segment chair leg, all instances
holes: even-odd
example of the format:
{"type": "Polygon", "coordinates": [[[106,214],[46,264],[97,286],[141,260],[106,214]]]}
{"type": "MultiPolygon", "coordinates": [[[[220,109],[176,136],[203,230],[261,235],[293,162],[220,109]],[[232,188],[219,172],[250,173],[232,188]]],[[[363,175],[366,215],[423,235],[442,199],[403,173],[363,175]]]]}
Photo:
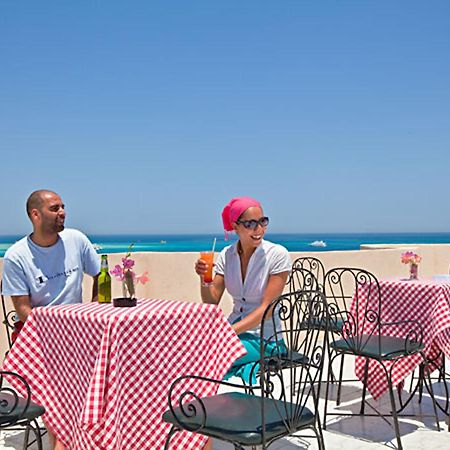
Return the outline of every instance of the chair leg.
{"type": "Polygon", "coordinates": [[[445,381],[445,375],[444,377],[446,366],[446,356],[444,352],[442,355],[442,365],[441,363],[442,372],[440,369],[439,374],[439,381],[445,381]]]}
{"type": "MultiPolygon", "coordinates": [[[[436,403],[437,407],[445,414],[447,419],[448,430],[450,433],[450,393],[448,385],[446,378],[449,374],[445,373],[445,364],[443,363],[438,367],[439,375],[438,380],[443,380],[443,388],[445,392],[445,399],[442,405],[438,400],[436,403]]],[[[428,386],[425,387],[428,389],[428,386]]]]}
{"type": "Polygon", "coordinates": [[[319,423],[319,427],[312,427],[312,429],[316,437],[318,442],[318,446],[319,450],[325,450],[325,446],[324,441],[323,434],[319,423]]]}
{"type": "Polygon", "coordinates": [[[443,385],[445,392],[445,406],[439,408],[446,414],[448,421],[448,430],[450,433],[450,394],[447,383],[446,379],[446,375],[447,375],[444,369],[445,369],[445,363],[442,367],[442,372],[440,372],[440,377],[442,377],[443,385]]]}
{"type": "MultiPolygon", "coordinates": [[[[332,350],[330,346],[328,344],[328,361],[331,361],[332,359],[332,350]]],[[[331,369],[331,383],[333,383],[337,380],[333,372],[332,367],[331,369]]]]}
{"type": "Polygon", "coordinates": [[[37,421],[38,420],[34,420],[32,429],[34,433],[35,436],[38,449],[39,450],[43,450],[42,439],[41,430],[37,421]]]}
{"type": "Polygon", "coordinates": [[[25,433],[23,443],[23,450],[27,450],[28,446],[29,436],[31,427],[31,423],[29,421],[25,429],[25,433]]]}
{"type": "Polygon", "coordinates": [[[366,357],[364,370],[363,387],[362,397],[361,401],[360,412],[361,415],[364,415],[365,411],[365,402],[367,387],[368,373],[369,363],[369,359],[367,358],[366,357]]]}
{"type": "Polygon", "coordinates": [[[341,390],[343,373],[344,363],[344,353],[341,354],[341,359],[338,384],[337,394],[337,398],[336,403],[338,407],[340,404],[341,390]]]}
{"type": "Polygon", "coordinates": [[[332,359],[330,359],[328,364],[329,366],[327,372],[326,386],[325,395],[324,414],[323,423],[323,429],[326,430],[326,422],[327,410],[329,394],[329,387],[332,369],[332,359]]]}
{"type": "Polygon", "coordinates": [[[172,426],[170,430],[165,443],[164,450],[169,450],[170,441],[172,437],[179,429],[174,426],[172,426]]]}
{"type": "Polygon", "coordinates": [[[444,352],[440,352],[440,354],[434,359],[436,360],[432,361],[437,363],[436,366],[439,372],[439,374],[437,380],[439,382],[441,382],[445,380],[444,373],[445,375],[445,358],[446,360],[445,354],[444,352]],[[441,363],[439,363],[439,359],[441,359],[441,363]]]}
{"type": "Polygon", "coordinates": [[[422,403],[423,393],[423,386],[425,374],[425,369],[424,364],[420,364],[419,369],[419,399],[418,401],[420,405],[422,403]]]}
{"type": "Polygon", "coordinates": [[[428,371],[428,380],[430,387],[430,395],[432,399],[433,408],[436,421],[437,429],[439,431],[440,431],[440,427],[437,410],[436,400],[434,394],[430,373],[428,371]]]}
{"type": "Polygon", "coordinates": [[[396,409],[395,400],[393,390],[392,381],[390,377],[388,375],[389,396],[390,396],[391,406],[391,411],[394,424],[394,428],[396,436],[398,448],[398,450],[403,450],[403,449],[400,436],[400,432],[399,428],[398,417],[396,409]]]}
{"type": "Polygon", "coordinates": [[[414,369],[411,375],[411,378],[409,391],[412,391],[413,387],[414,379],[415,375],[415,371],[414,369]]]}
{"type": "Polygon", "coordinates": [[[315,433],[318,437],[317,436],[318,442],[319,450],[325,450],[324,437],[323,438],[322,426],[321,426],[319,414],[317,414],[317,427],[314,427],[313,429],[315,433]]]}
{"type": "MultiPolygon", "coordinates": [[[[428,391],[430,395],[432,401],[435,418],[436,420],[437,430],[440,431],[440,427],[438,415],[437,410],[437,403],[434,394],[431,377],[430,371],[427,364],[426,366],[425,363],[420,365],[423,367],[422,372],[422,376],[425,387],[428,391]],[[427,385],[427,381],[425,380],[428,380],[428,387],[427,385]],[[426,377],[425,375],[426,372],[426,377]]],[[[425,357],[426,356],[422,354],[423,359],[426,361],[425,357]]]]}

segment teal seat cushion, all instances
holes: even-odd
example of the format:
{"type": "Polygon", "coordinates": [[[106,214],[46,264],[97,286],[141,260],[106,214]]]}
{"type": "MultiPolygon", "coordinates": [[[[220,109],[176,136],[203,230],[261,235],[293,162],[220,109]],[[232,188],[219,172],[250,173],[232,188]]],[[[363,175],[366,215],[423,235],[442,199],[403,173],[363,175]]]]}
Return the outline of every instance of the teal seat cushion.
{"type": "Polygon", "coordinates": [[[292,365],[296,366],[307,365],[309,362],[309,358],[306,356],[302,354],[292,350],[288,350],[287,353],[281,355],[277,358],[280,360],[282,368],[289,367],[292,365]]]}
{"type": "Polygon", "coordinates": [[[340,318],[332,317],[328,322],[328,327],[327,324],[327,320],[323,318],[315,318],[313,317],[309,320],[302,323],[305,329],[312,328],[322,330],[328,330],[334,333],[340,333],[344,324],[344,320],[340,318]]]}
{"type": "Polygon", "coordinates": [[[18,420],[33,420],[45,413],[45,408],[32,402],[31,401],[25,412],[26,402],[22,397],[18,397],[18,404],[14,407],[16,400],[14,396],[10,394],[2,393],[0,396],[0,425],[5,424],[9,424],[18,420]]]}
{"type": "Polygon", "coordinates": [[[344,320],[341,318],[332,318],[330,321],[329,330],[334,333],[341,333],[344,325],[344,320]]]}
{"type": "Polygon", "coordinates": [[[415,353],[424,349],[424,344],[419,344],[412,350],[414,351],[407,352],[406,347],[406,340],[402,338],[383,336],[380,338],[377,336],[359,335],[354,338],[340,339],[333,342],[330,345],[334,350],[342,352],[356,354],[356,355],[374,359],[389,360],[405,356],[411,353],[415,353]]]}
{"type": "MultiPolygon", "coordinates": [[[[261,397],[235,392],[202,398],[207,413],[205,426],[198,432],[219,439],[236,442],[242,445],[261,445],[262,441],[261,420],[261,397]]],[[[277,400],[265,399],[266,431],[266,439],[269,440],[289,434],[283,421],[287,417],[286,411],[295,410],[296,405],[277,400]]],[[[300,414],[296,415],[295,421],[290,428],[291,433],[314,424],[315,418],[312,412],[306,406],[300,414]]],[[[175,409],[176,414],[180,421],[187,424],[191,427],[195,425],[200,426],[202,422],[202,410],[198,401],[193,401],[192,405],[197,407],[198,417],[183,418],[179,407],[175,409]]],[[[163,421],[178,425],[170,409],[163,414],[163,421]]]]}

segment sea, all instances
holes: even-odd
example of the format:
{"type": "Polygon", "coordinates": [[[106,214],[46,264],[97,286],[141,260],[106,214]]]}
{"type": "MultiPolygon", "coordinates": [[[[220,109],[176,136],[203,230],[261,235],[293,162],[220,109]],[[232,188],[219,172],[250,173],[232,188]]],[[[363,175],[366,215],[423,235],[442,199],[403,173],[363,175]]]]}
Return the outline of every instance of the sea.
{"type": "MultiPolygon", "coordinates": [[[[358,250],[362,244],[434,244],[445,243],[450,244],[450,232],[448,233],[300,233],[296,234],[266,233],[266,239],[284,246],[290,251],[300,252],[358,250]]],[[[98,253],[119,253],[126,252],[133,243],[132,252],[197,252],[211,249],[216,239],[215,250],[219,251],[236,240],[236,236],[232,235],[226,241],[223,234],[175,234],[171,235],[157,234],[148,235],[136,234],[123,234],[119,235],[92,235],[88,236],[93,243],[98,253]]],[[[0,257],[4,256],[5,251],[15,242],[24,236],[10,235],[8,236],[0,236],[0,257]]]]}

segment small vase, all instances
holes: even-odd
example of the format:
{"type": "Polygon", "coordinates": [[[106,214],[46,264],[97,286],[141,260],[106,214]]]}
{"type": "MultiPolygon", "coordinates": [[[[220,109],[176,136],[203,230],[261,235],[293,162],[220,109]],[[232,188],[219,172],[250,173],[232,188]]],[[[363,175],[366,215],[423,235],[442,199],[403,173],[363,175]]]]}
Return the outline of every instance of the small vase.
{"type": "Polygon", "coordinates": [[[113,307],[133,307],[137,305],[137,301],[135,297],[135,290],[133,274],[130,270],[124,271],[124,277],[122,281],[122,291],[123,297],[115,298],[113,300],[113,307]]]}
{"type": "Polygon", "coordinates": [[[124,277],[122,281],[122,289],[123,297],[126,298],[134,298],[135,296],[135,290],[134,281],[131,270],[128,270],[124,272],[124,277]]]}
{"type": "Polygon", "coordinates": [[[409,279],[412,280],[417,280],[418,278],[418,264],[411,263],[410,266],[410,275],[409,279]]]}

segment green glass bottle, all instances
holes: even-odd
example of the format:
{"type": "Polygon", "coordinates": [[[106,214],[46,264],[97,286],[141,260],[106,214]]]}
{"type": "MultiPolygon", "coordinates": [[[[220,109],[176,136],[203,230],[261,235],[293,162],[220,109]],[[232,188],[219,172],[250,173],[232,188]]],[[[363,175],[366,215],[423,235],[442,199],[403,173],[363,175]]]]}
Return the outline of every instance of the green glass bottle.
{"type": "Polygon", "coordinates": [[[98,277],[98,303],[111,303],[111,277],[109,273],[108,259],[107,255],[101,255],[101,269],[100,273],[98,277]]]}

